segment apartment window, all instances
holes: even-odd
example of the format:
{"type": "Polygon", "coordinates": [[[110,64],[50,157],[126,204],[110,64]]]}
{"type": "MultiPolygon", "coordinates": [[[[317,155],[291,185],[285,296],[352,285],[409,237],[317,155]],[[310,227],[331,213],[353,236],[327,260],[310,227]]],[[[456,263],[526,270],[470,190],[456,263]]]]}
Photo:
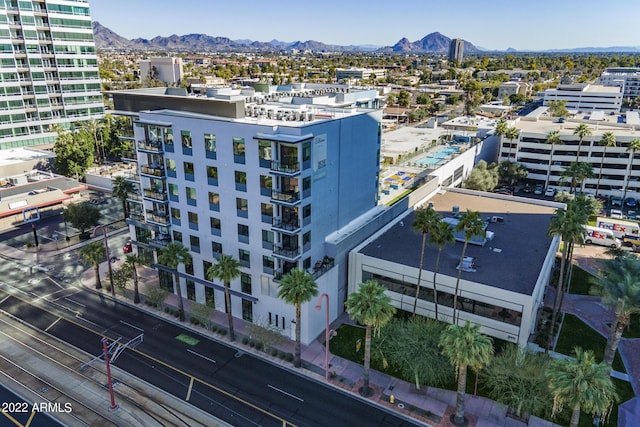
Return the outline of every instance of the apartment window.
{"type": "Polygon", "coordinates": [[[181,131],[181,138],[182,146],[183,148],[192,149],[192,143],[191,132],[189,131],[183,131],[185,130],[181,131]]]}
{"type": "Polygon", "coordinates": [[[173,201],[178,202],[179,200],[179,193],[178,186],[177,184],[169,183],[168,186],[168,195],[170,200],[173,201]]]}
{"type": "Polygon", "coordinates": [[[273,218],[273,205],[271,204],[265,203],[261,203],[261,211],[262,221],[263,223],[272,224],[273,218]]]}
{"type": "Polygon", "coordinates": [[[234,163],[245,164],[245,143],[244,138],[235,137],[232,139],[233,143],[234,163]]]}
{"type": "Polygon", "coordinates": [[[209,203],[209,207],[211,211],[218,211],[220,210],[219,199],[219,194],[217,193],[209,192],[208,195],[209,203]]]}
{"type": "Polygon", "coordinates": [[[246,225],[242,224],[238,224],[237,228],[238,236],[238,241],[242,243],[249,243],[249,227],[246,225]]]}
{"type": "Polygon", "coordinates": [[[165,150],[167,151],[174,152],[174,150],[173,143],[174,145],[173,136],[173,132],[171,128],[168,128],[164,129],[164,138],[165,150]],[[168,145],[169,147],[166,146],[168,145]]]}
{"type": "Polygon", "coordinates": [[[310,197],[311,193],[311,177],[306,177],[302,179],[302,182],[303,198],[310,197]]]}
{"type": "Polygon", "coordinates": [[[303,225],[309,225],[311,221],[311,205],[307,205],[302,208],[303,217],[303,225]]]}
{"type": "Polygon", "coordinates": [[[194,172],[194,164],[191,162],[184,162],[183,164],[184,170],[185,180],[191,181],[195,181],[194,172]]]}
{"type": "Polygon", "coordinates": [[[221,236],[221,221],[219,218],[211,217],[210,220],[211,234],[214,235],[221,236]]]}
{"type": "Polygon", "coordinates": [[[259,140],[258,143],[259,157],[259,161],[260,167],[269,168],[271,167],[272,154],[272,146],[270,141],[259,140]]]}
{"type": "Polygon", "coordinates": [[[172,159],[167,159],[166,162],[167,175],[170,177],[176,178],[177,176],[176,170],[177,166],[176,160],[172,159]]]}
{"type": "Polygon", "coordinates": [[[195,292],[195,283],[191,280],[187,279],[186,282],[186,288],[187,298],[192,301],[196,301],[195,292]]]}
{"type": "Polygon", "coordinates": [[[171,211],[171,220],[172,224],[180,226],[181,224],[181,214],[180,209],[176,208],[171,208],[170,213],[171,211]]]}
{"type": "Polygon", "coordinates": [[[311,143],[312,142],[308,141],[302,144],[302,153],[303,169],[306,169],[310,167],[311,163],[311,143]]]}
{"type": "Polygon", "coordinates": [[[244,320],[251,323],[253,322],[253,305],[252,301],[248,300],[242,299],[241,303],[242,309],[242,316],[243,320],[244,320]]]}
{"type": "Polygon", "coordinates": [[[246,180],[246,172],[239,171],[235,171],[235,187],[237,191],[245,191],[245,193],[247,189],[246,180]]]}
{"type": "Polygon", "coordinates": [[[218,184],[218,171],[217,167],[211,166],[207,166],[207,174],[208,184],[211,185],[217,186],[218,184]]]}
{"type": "Polygon", "coordinates": [[[196,197],[197,199],[196,193],[196,189],[191,187],[186,187],[187,204],[192,206],[196,206],[196,197]]]}
{"type": "Polygon", "coordinates": [[[250,267],[250,252],[247,250],[243,249],[239,249],[239,261],[241,265],[246,267],[250,267]]]}
{"type": "Polygon", "coordinates": [[[248,218],[248,200],[246,199],[240,198],[236,198],[237,212],[237,216],[245,218],[248,218]]]}
{"type": "Polygon", "coordinates": [[[198,230],[198,214],[193,212],[188,212],[188,216],[189,228],[193,230],[198,230]]]}
{"type": "Polygon", "coordinates": [[[265,249],[272,250],[274,245],[274,234],[272,231],[266,230],[262,230],[262,247],[265,249]]]}
{"type": "Polygon", "coordinates": [[[202,266],[203,264],[203,269],[204,277],[208,279],[208,271],[210,267],[212,267],[213,264],[209,261],[203,260],[202,266]]]}
{"type": "Polygon", "coordinates": [[[212,253],[214,258],[219,258],[222,254],[223,253],[222,244],[218,242],[212,242],[212,253]]]}
{"type": "Polygon", "coordinates": [[[273,275],[275,266],[274,258],[267,256],[263,256],[263,273],[273,275]]]}
{"type": "Polygon", "coordinates": [[[271,176],[268,176],[260,175],[260,189],[261,195],[269,197],[272,195],[273,179],[271,176]]]}
{"type": "Polygon", "coordinates": [[[252,293],[251,279],[251,275],[243,272],[241,272],[240,278],[241,288],[241,292],[251,295],[252,293]]]}
{"type": "Polygon", "coordinates": [[[182,233],[179,231],[173,230],[173,241],[178,243],[182,243],[182,233]]]}
{"type": "Polygon", "coordinates": [[[309,250],[311,246],[311,231],[307,231],[309,232],[304,233],[302,237],[303,243],[303,252],[305,252],[309,250]]]}
{"type": "Polygon", "coordinates": [[[211,159],[216,159],[216,138],[214,134],[206,133],[204,135],[204,140],[205,152],[206,158],[211,159]]]}
{"type": "Polygon", "coordinates": [[[191,235],[190,236],[190,248],[192,252],[200,253],[200,241],[199,237],[191,235]]]}
{"type": "Polygon", "coordinates": [[[208,307],[215,308],[215,293],[214,289],[208,286],[204,286],[205,294],[205,303],[208,307]]]}
{"type": "Polygon", "coordinates": [[[309,270],[311,267],[311,259],[312,258],[308,257],[303,260],[303,269],[305,270],[309,270]]]}

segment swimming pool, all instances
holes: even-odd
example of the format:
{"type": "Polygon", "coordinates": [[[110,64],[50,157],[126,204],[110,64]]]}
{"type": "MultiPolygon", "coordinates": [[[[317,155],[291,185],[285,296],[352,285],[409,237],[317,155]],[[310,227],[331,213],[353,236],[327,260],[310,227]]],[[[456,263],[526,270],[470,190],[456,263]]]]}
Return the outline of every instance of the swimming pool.
{"type": "Polygon", "coordinates": [[[419,160],[415,163],[425,166],[432,166],[437,164],[452,154],[459,153],[460,151],[458,147],[446,147],[419,160]]]}

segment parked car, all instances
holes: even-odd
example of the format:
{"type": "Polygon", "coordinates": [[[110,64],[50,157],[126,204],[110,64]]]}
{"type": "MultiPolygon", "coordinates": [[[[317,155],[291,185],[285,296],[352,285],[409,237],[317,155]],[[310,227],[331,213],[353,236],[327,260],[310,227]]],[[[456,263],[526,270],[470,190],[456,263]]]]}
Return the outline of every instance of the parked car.
{"type": "Polygon", "coordinates": [[[552,188],[547,188],[544,194],[545,196],[550,197],[554,197],[556,193],[556,190],[552,188]]]}
{"type": "Polygon", "coordinates": [[[533,192],[536,195],[542,195],[544,191],[544,186],[541,184],[536,184],[535,188],[533,192]]]}
{"type": "Polygon", "coordinates": [[[530,185],[529,184],[525,184],[523,188],[522,187],[522,192],[527,193],[531,193],[532,191],[532,189],[530,185]]]}
{"type": "Polygon", "coordinates": [[[513,195],[513,191],[509,188],[505,187],[501,187],[494,190],[494,193],[506,195],[513,195]]]}
{"type": "Polygon", "coordinates": [[[132,251],[132,243],[133,242],[129,241],[123,246],[123,251],[125,254],[133,252],[132,251]]]}
{"type": "Polygon", "coordinates": [[[622,199],[619,197],[615,197],[611,198],[611,206],[622,206],[622,199]]]}
{"type": "Polygon", "coordinates": [[[624,201],[625,206],[630,207],[636,207],[636,199],[631,197],[627,197],[624,201]]]}
{"type": "Polygon", "coordinates": [[[613,218],[623,219],[623,214],[621,210],[613,209],[611,209],[610,212],[610,217],[613,218]]]}

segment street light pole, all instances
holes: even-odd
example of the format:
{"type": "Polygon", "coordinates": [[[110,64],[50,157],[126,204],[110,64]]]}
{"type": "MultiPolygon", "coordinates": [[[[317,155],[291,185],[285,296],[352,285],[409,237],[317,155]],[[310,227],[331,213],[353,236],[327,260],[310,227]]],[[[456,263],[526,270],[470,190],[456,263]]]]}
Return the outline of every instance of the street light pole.
{"type": "Polygon", "coordinates": [[[320,311],[322,307],[322,299],[326,297],[326,301],[325,338],[325,379],[328,383],[329,379],[329,342],[330,338],[329,319],[329,297],[327,293],[322,293],[319,298],[315,308],[318,311],[320,311]]]}
{"type": "Polygon", "coordinates": [[[115,396],[113,388],[113,384],[111,372],[110,367],[110,360],[109,353],[107,345],[107,338],[102,338],[104,356],[105,358],[108,386],[110,397],[110,405],[109,409],[114,411],[117,407],[115,400],[115,396]]]}

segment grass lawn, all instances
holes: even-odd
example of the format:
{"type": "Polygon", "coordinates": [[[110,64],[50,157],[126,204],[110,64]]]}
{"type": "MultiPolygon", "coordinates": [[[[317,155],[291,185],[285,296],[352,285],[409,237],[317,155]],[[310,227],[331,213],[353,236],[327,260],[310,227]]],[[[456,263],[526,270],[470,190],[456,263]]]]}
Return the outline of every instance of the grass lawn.
{"type": "MultiPolygon", "coordinates": [[[[573,348],[577,346],[587,350],[592,350],[597,360],[601,361],[603,357],[606,344],[606,339],[575,316],[566,314],[555,351],[567,355],[572,355],[573,348]]],[[[613,369],[620,372],[626,372],[620,356],[617,351],[613,363],[613,369]]]]}
{"type": "Polygon", "coordinates": [[[585,295],[589,295],[589,290],[591,286],[591,281],[594,276],[581,268],[574,265],[572,270],[572,274],[570,287],[569,292],[571,294],[585,295]]]}

